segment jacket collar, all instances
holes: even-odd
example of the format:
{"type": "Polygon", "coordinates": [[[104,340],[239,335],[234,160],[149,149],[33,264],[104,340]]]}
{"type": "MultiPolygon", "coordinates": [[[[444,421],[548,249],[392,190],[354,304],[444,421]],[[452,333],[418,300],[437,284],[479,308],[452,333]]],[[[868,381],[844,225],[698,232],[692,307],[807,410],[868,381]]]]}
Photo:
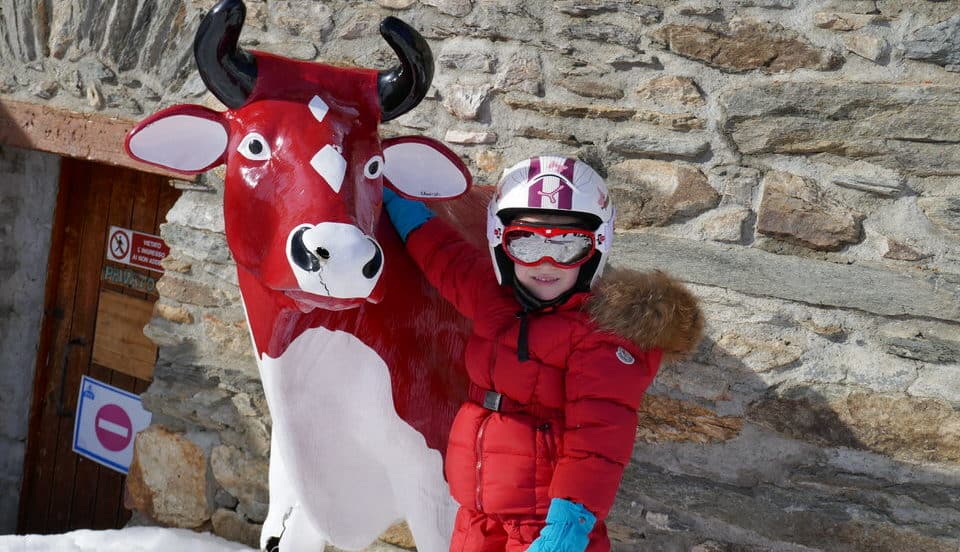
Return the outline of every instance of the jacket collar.
{"type": "Polygon", "coordinates": [[[522,312],[529,313],[543,313],[557,311],[566,311],[580,308],[589,297],[590,292],[574,291],[568,291],[552,301],[542,301],[533,296],[525,287],[518,283],[514,283],[511,287],[513,290],[515,298],[522,308],[522,312]]]}
{"type": "Polygon", "coordinates": [[[594,286],[594,292],[584,299],[583,307],[600,328],[615,333],[632,341],[641,349],[661,348],[666,362],[689,356],[696,348],[702,336],[704,323],[704,318],[695,296],[677,280],[660,271],[645,272],[607,267],[599,282],[594,286]]]}

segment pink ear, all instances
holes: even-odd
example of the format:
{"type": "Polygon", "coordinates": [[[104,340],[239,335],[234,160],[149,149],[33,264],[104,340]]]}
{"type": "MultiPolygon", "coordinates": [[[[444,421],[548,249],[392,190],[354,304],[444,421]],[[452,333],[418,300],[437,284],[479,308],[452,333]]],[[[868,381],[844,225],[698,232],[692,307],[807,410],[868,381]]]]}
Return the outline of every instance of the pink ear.
{"type": "Polygon", "coordinates": [[[196,105],[177,105],[154,114],[142,121],[127,134],[125,145],[126,152],[135,159],[180,173],[193,174],[204,172],[224,162],[229,135],[221,113],[196,105]]]}
{"type": "Polygon", "coordinates": [[[466,193],[472,182],[468,169],[457,155],[440,142],[426,137],[418,136],[390,138],[383,142],[384,162],[384,176],[390,186],[403,196],[418,200],[451,199],[466,193]]]}

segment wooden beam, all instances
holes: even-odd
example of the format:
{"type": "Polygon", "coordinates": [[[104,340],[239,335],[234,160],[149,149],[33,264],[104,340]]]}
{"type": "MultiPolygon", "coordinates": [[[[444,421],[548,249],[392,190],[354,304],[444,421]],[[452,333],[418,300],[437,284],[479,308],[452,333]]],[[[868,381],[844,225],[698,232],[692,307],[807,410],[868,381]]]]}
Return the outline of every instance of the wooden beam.
{"type": "Polygon", "coordinates": [[[125,135],[137,122],[91,113],[82,113],[35,103],[31,103],[0,96],[0,144],[25,149],[45,151],[63,156],[131,168],[136,170],[188,181],[195,181],[197,177],[176,174],[154,166],[138,162],[127,156],[123,148],[125,135]]]}

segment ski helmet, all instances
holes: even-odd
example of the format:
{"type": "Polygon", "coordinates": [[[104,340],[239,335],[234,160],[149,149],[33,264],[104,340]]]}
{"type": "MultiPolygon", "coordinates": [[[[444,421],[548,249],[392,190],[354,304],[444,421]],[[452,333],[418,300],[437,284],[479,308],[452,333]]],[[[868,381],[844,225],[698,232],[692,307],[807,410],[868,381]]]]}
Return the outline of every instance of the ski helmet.
{"type": "Polygon", "coordinates": [[[487,238],[498,283],[513,283],[513,264],[503,251],[501,242],[504,229],[519,213],[539,212],[544,214],[571,215],[583,220],[586,228],[595,232],[596,252],[591,260],[582,266],[577,285],[588,289],[599,279],[612,241],[615,213],[603,178],[587,164],[579,160],[563,156],[547,155],[527,159],[505,170],[498,184],[496,192],[488,207],[487,220],[487,238]]]}

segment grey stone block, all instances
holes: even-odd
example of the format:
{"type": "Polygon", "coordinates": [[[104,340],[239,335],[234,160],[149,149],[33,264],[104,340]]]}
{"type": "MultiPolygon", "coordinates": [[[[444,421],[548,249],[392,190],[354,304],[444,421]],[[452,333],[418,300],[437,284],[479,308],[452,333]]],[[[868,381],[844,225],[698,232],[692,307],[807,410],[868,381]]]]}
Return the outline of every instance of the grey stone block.
{"type": "Polygon", "coordinates": [[[960,285],[939,280],[933,275],[926,278],[898,272],[854,264],[845,265],[773,254],[754,249],[734,246],[723,246],[648,234],[621,234],[616,236],[612,258],[615,263],[633,267],[660,268],[688,282],[731,289],[750,295],[772,297],[819,306],[844,308],[889,316],[913,316],[960,322],[960,285]]]}

